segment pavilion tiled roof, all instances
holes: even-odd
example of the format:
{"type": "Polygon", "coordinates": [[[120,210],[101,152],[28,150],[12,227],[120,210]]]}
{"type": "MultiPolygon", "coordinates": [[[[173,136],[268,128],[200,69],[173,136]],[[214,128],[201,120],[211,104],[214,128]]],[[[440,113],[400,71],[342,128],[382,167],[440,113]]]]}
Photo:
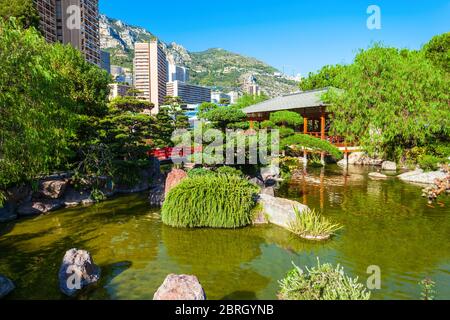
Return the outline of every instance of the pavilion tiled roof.
{"type": "Polygon", "coordinates": [[[322,95],[330,90],[330,88],[324,88],[320,89],[295,93],[281,96],[271,99],[243,109],[243,112],[247,114],[273,112],[284,110],[289,110],[309,108],[326,106],[327,104],[324,103],[321,98],[322,95]]]}

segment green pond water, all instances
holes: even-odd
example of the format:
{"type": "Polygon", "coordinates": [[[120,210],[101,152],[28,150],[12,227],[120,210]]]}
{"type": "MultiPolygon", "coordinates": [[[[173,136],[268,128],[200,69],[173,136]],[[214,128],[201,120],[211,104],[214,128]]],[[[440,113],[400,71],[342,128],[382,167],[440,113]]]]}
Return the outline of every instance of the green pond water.
{"type": "Polygon", "coordinates": [[[313,243],[301,240],[283,229],[273,226],[250,227],[237,230],[215,230],[205,229],[191,230],[175,229],[162,225],[158,211],[149,208],[145,194],[126,196],[87,208],[67,209],[47,215],[0,225],[0,272],[13,279],[17,288],[7,299],[64,299],[58,288],[58,270],[65,251],[74,247],[90,250],[95,262],[102,267],[102,282],[82,295],[80,299],[152,299],[154,293],[169,273],[196,274],[210,299],[276,299],[279,281],[292,266],[292,261],[300,266],[313,266],[320,257],[321,262],[340,263],[350,275],[357,276],[365,283],[368,277],[367,268],[372,265],[381,267],[382,289],[373,291],[372,299],[419,299],[421,290],[418,282],[428,277],[436,281],[436,299],[450,299],[450,196],[432,208],[421,196],[421,188],[392,179],[387,181],[372,181],[367,178],[368,169],[353,168],[348,171],[332,166],[324,170],[309,170],[308,174],[282,186],[278,195],[307,203],[312,208],[322,210],[325,215],[346,226],[333,240],[325,243],[313,243]]]}

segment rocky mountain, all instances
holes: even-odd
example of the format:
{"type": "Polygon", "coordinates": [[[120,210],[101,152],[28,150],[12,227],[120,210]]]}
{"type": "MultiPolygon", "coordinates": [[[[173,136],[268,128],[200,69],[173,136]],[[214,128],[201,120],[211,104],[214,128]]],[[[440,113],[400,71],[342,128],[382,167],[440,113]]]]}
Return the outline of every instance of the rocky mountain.
{"type": "MultiPolygon", "coordinates": [[[[191,83],[212,87],[225,91],[240,88],[243,83],[250,75],[254,75],[263,92],[270,96],[275,96],[299,90],[296,82],[279,76],[280,72],[275,68],[254,58],[244,56],[221,49],[211,49],[201,52],[190,52],[180,44],[161,42],[169,61],[190,68],[191,83]]],[[[129,25],[120,20],[113,19],[101,14],[100,21],[101,47],[111,53],[111,60],[113,64],[131,68],[134,52],[134,42],[148,41],[156,36],[144,28],[129,25]]]]}

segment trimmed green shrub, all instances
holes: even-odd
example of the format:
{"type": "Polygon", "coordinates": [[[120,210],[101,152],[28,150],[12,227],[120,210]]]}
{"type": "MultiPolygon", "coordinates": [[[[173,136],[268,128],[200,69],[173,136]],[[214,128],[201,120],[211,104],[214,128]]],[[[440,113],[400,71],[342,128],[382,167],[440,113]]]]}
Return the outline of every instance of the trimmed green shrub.
{"type": "Polygon", "coordinates": [[[184,180],[179,185],[169,192],[162,209],[162,220],[164,224],[174,227],[186,227],[191,228],[200,227],[223,228],[234,228],[243,227],[248,225],[252,222],[251,212],[255,205],[254,195],[258,192],[258,188],[246,180],[234,175],[219,175],[215,176],[198,176],[184,180]]]}
{"type": "Polygon", "coordinates": [[[281,140],[281,147],[284,149],[294,146],[303,147],[310,149],[314,151],[327,152],[332,156],[337,159],[341,159],[343,156],[342,152],[328,141],[319,139],[308,135],[302,134],[296,134],[291,136],[290,136],[281,140]]]}
{"type": "Polygon", "coordinates": [[[330,264],[320,264],[319,258],[317,267],[310,268],[306,267],[306,272],[294,264],[294,267],[280,283],[281,289],[279,295],[280,300],[370,300],[370,294],[362,284],[358,282],[358,278],[351,278],[345,275],[344,270],[339,264],[336,268],[330,264]]]}
{"type": "Polygon", "coordinates": [[[273,123],[273,122],[269,120],[266,120],[260,123],[260,128],[263,129],[272,129],[276,127],[275,123],[273,123]]]}
{"type": "Polygon", "coordinates": [[[281,138],[286,138],[295,134],[295,133],[294,129],[290,128],[285,128],[281,127],[283,128],[279,128],[279,134],[281,138]]]}
{"type": "Polygon", "coordinates": [[[291,111],[277,111],[279,112],[275,112],[270,115],[270,121],[276,124],[277,125],[291,127],[296,127],[300,126],[303,122],[303,118],[302,117],[299,113],[291,111]]]}
{"type": "Polygon", "coordinates": [[[244,174],[239,170],[235,168],[228,166],[224,166],[220,167],[216,170],[217,174],[226,175],[234,175],[240,177],[244,177],[244,174]]]}

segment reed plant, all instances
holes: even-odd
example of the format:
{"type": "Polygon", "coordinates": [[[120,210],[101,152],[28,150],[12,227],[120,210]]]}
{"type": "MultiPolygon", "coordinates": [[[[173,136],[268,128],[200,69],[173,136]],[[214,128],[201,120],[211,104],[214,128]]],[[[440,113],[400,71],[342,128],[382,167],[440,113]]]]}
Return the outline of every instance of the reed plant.
{"type": "Polygon", "coordinates": [[[312,240],[326,240],[330,238],[338,230],[342,229],[342,226],[339,224],[333,223],[316,211],[308,209],[301,212],[296,208],[294,208],[296,215],[296,219],[289,224],[289,230],[299,236],[305,239],[312,240]]]}
{"type": "Polygon", "coordinates": [[[211,175],[195,176],[184,180],[176,187],[170,191],[162,207],[162,220],[164,224],[174,227],[182,227],[193,228],[200,227],[223,228],[237,228],[249,225],[252,221],[252,210],[256,205],[254,196],[258,191],[257,187],[246,180],[235,175],[227,175],[211,175]]]}

